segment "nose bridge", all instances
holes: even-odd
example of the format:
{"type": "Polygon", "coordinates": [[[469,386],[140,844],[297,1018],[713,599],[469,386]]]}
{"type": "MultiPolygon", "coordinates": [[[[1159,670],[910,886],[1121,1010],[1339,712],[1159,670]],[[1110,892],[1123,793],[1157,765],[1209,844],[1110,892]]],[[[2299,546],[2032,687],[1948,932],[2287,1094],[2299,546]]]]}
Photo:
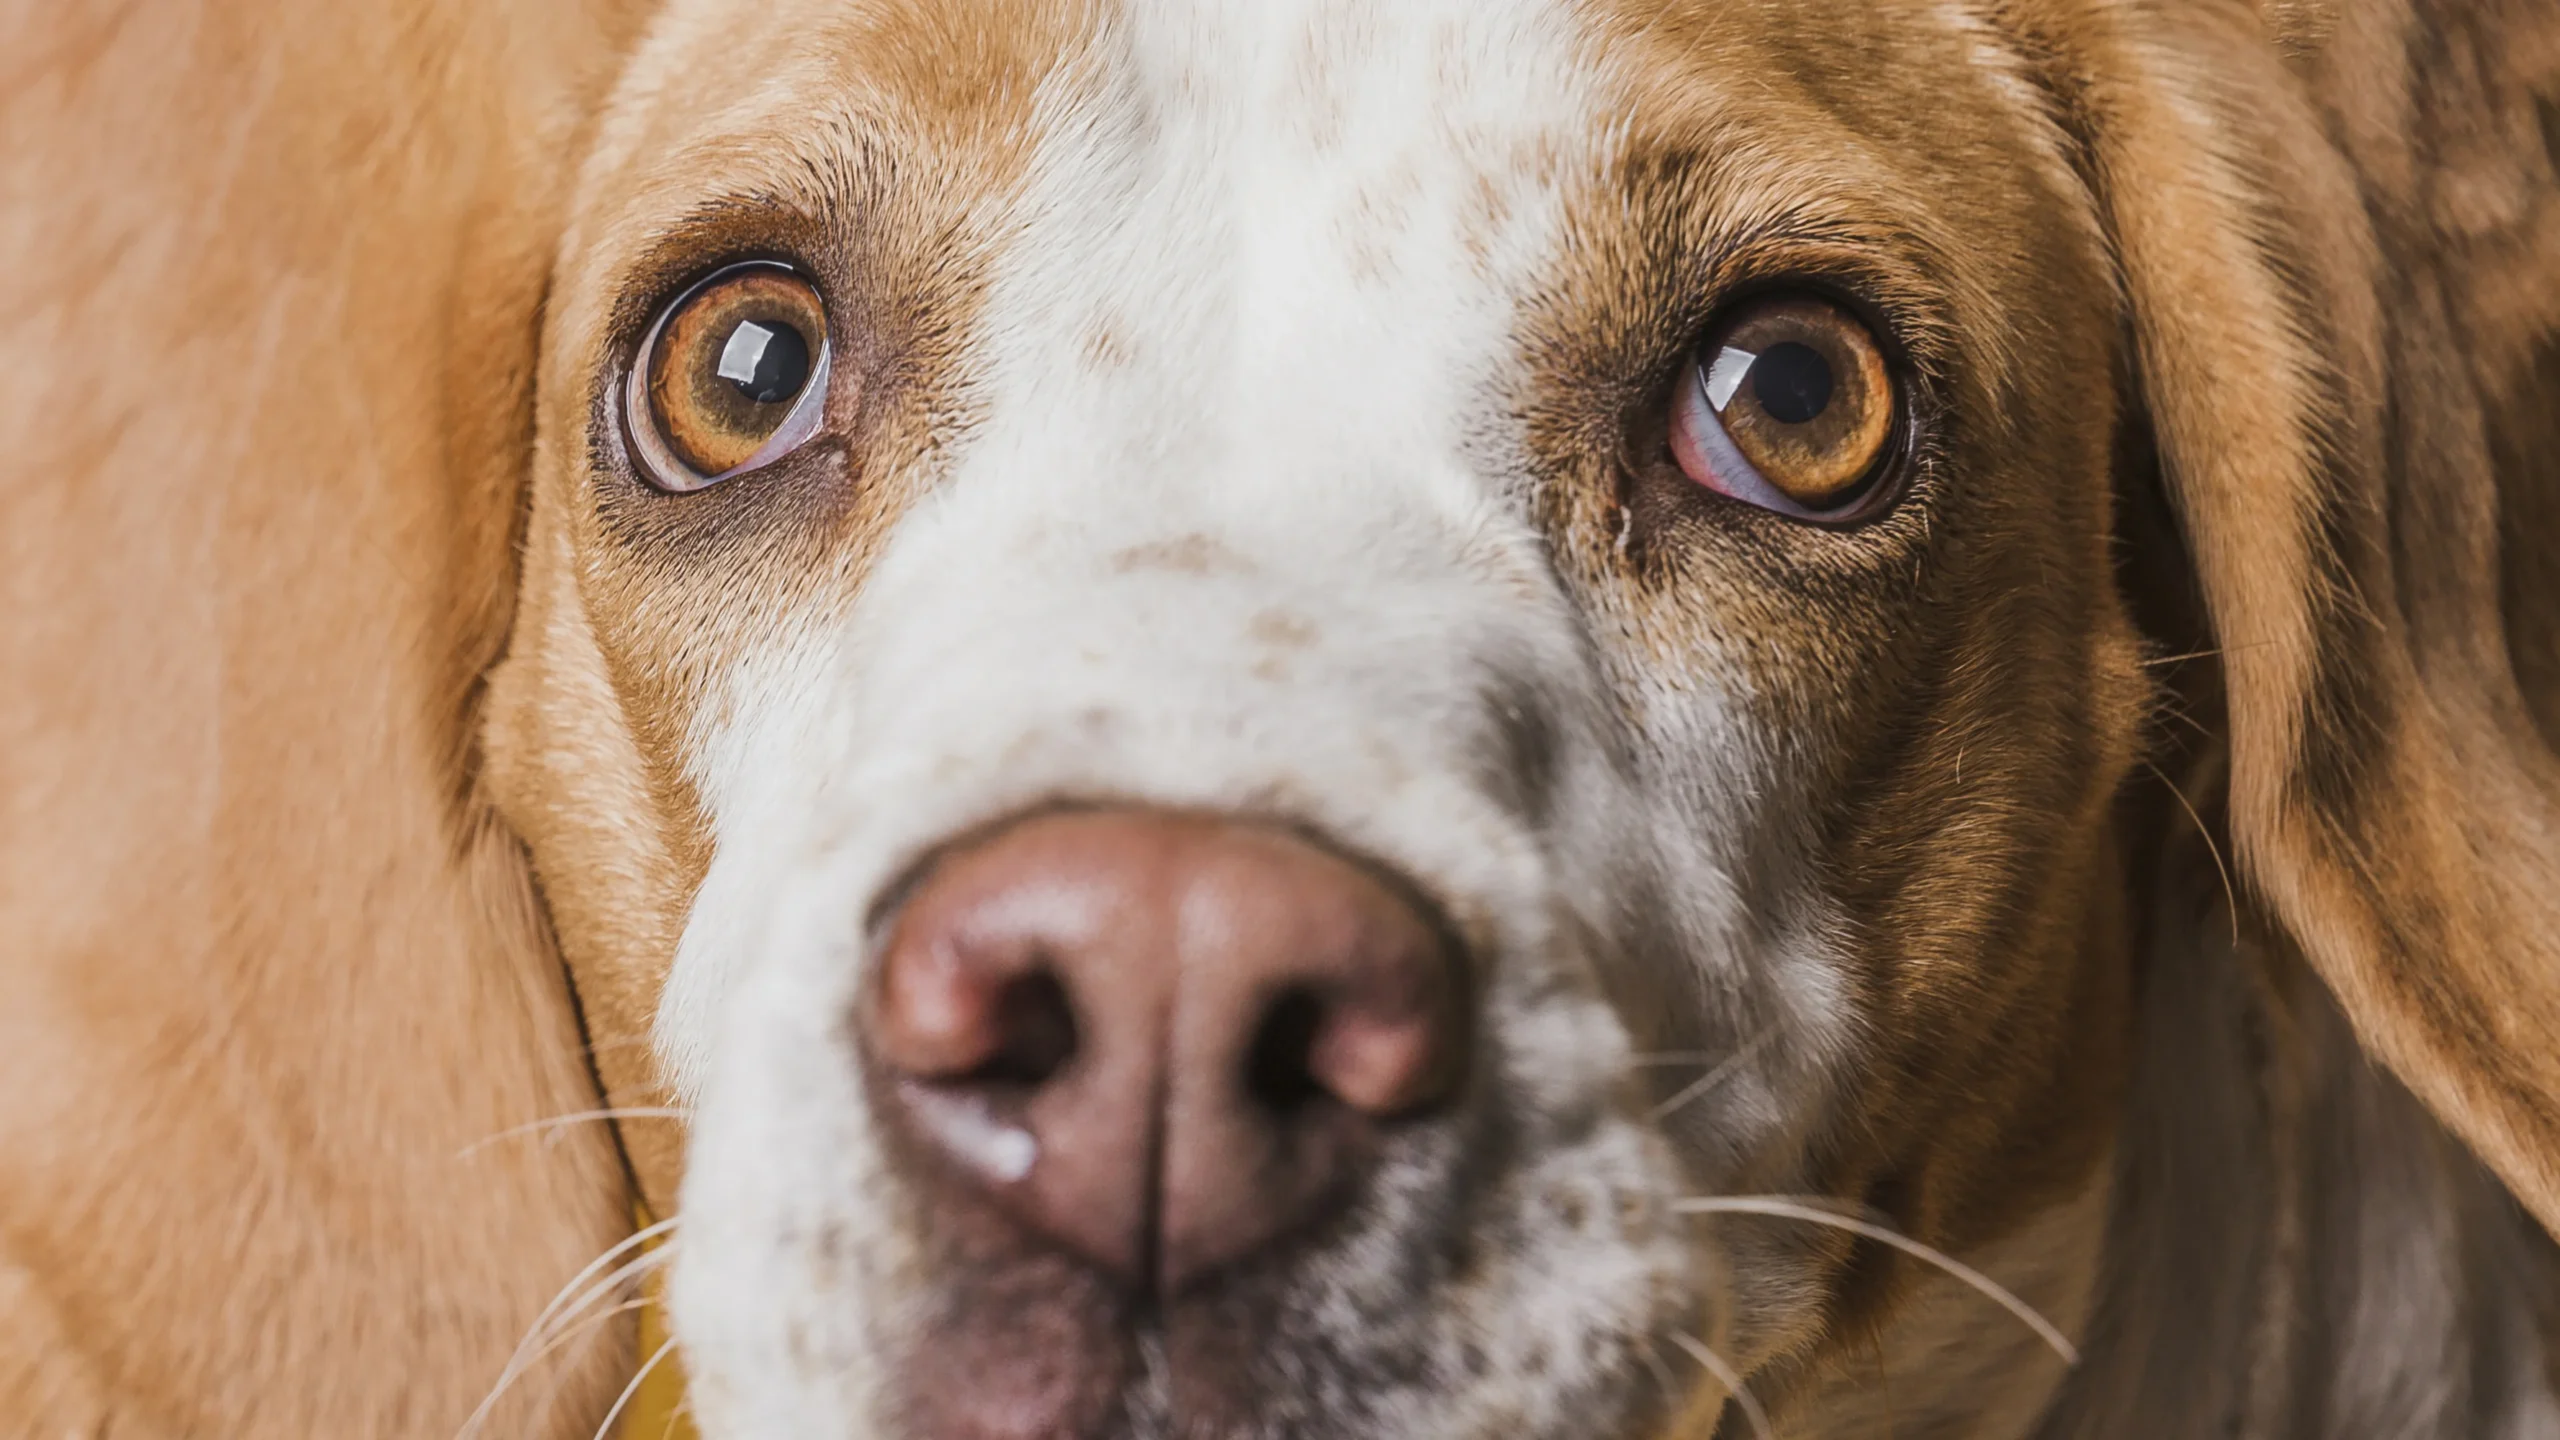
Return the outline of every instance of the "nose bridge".
{"type": "Polygon", "coordinates": [[[1506,471],[1505,363],[1516,300],[1505,266],[1544,248],[1536,204],[1511,203],[1502,262],[1467,263],[1457,191],[1480,195],[1481,157],[1460,153],[1432,171],[1390,142],[1364,166],[1340,164],[1286,136],[1249,126],[1249,154],[1158,138],[1113,181],[1118,207],[1101,219],[1052,205],[1010,254],[991,301],[979,419],[926,504],[902,521],[859,601],[860,754],[936,753],[1024,796],[1045,786],[1215,807],[1286,793],[1325,809],[1384,802],[1418,782],[1453,786],[1486,722],[1487,672],[1526,673],[1531,696],[1574,674],[1571,616],[1506,471]]]}
{"type": "Polygon", "coordinates": [[[1024,223],[997,261],[979,351],[985,401],[968,473],[1029,466],[1052,486],[1123,498],[1158,478],[1152,502],[1206,501],[1308,509],[1337,498],[1453,482],[1451,456],[1483,453],[1524,296],[1534,289],[1559,239],[1568,171],[1596,165],[1583,66],[1509,23],[1483,24],[1456,0],[1387,7],[1270,5],[1215,12],[1145,0],[1130,6],[1080,82],[1077,105],[1104,118],[1060,123],[1043,137],[1020,208],[1024,223]],[[1205,70],[1227,77],[1217,88],[1196,83],[1205,70]],[[1328,496],[1337,480],[1363,489],[1328,496]]]}
{"type": "Polygon", "coordinates": [[[1491,672],[1550,669],[1570,648],[1568,614],[1527,525],[1444,456],[1374,457],[1289,475],[1277,464],[1077,476],[990,474],[958,487],[942,511],[900,538],[863,600],[858,650],[863,709],[896,732],[865,736],[865,744],[896,748],[964,734],[985,742],[981,760],[1019,754],[1043,732],[1065,730],[1100,755],[1116,732],[1227,750],[1241,764],[1246,741],[1265,740],[1264,762],[1297,752],[1310,768],[1325,758],[1351,765],[1350,749],[1419,720],[1434,726],[1434,746],[1463,744],[1491,672]]]}

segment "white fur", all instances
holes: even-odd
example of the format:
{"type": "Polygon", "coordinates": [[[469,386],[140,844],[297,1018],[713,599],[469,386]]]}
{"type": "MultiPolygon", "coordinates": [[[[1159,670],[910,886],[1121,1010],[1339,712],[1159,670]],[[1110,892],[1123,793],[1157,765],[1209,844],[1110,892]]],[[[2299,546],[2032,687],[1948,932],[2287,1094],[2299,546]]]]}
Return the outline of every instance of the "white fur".
{"type": "MultiPolygon", "coordinates": [[[[1392,6],[1142,0],[1051,80],[1033,178],[973,352],[980,422],[931,495],[900,523],[846,626],[781,640],[735,674],[697,753],[718,846],[667,990],[657,1041],[683,1092],[700,1096],[675,1307],[705,1413],[735,1435],[848,1433],[878,1401],[865,1338],[891,1303],[903,1243],[860,1199],[882,1181],[840,1022],[859,979],[865,912],[905,865],[945,836],[1055,796],[1110,797],[1286,815],[1399,866],[1444,898],[1475,944],[1530,1110],[1589,1113],[1621,1095],[1627,1044],[1576,944],[1573,906],[1608,903],[1643,847],[1645,811],[1576,623],[1521,507],[1526,481],[1503,407],[1519,301],[1554,255],[1564,188],[1597,174],[1611,125],[1566,15],[1544,0],[1419,0],[1392,6]],[[1561,802],[1545,828],[1488,787],[1504,682],[1554,708],[1561,802]],[[792,1240],[829,1229],[857,1236],[858,1273],[824,1275],[792,1240]]],[[[1525,1256],[1489,1284],[1477,1327],[1497,1355],[1545,1344],[1568,1316],[1643,1329],[1701,1305],[1686,1241],[1670,1229],[1647,1240],[1525,1256]]],[[[1635,1117],[1617,1116],[1533,1166],[1550,1181],[1668,1199],[1686,1180],[1635,1117]]],[[[1691,677],[1684,737],[1747,765],[1711,674],[1691,677]]],[[[1465,1396],[1409,1408],[1410,1433],[1470,1433],[1518,1414],[1516,1394],[1479,1413],[1465,1396]]],[[[1741,842],[1723,835],[1684,883],[1702,901],[1735,895],[1711,861],[1741,842]]],[[[1536,1415],[1535,1434],[1576,1419],[1536,1415]]]]}
{"type": "MultiPolygon", "coordinates": [[[[1567,196],[1602,173],[1615,130],[1607,86],[1555,0],[1403,0],[1393,5],[1132,0],[1042,91],[1035,159],[967,365],[977,423],[893,534],[847,621],[791,626],[739,666],[698,722],[692,771],[717,841],[657,1017],[660,1059],[696,1113],[674,1303],[702,1412],[724,1436],[863,1433],[881,1400],[872,1339],[895,1319],[910,1244],[868,1199],[890,1182],[869,1130],[843,1022],[860,979],[867,912],[904,869],[943,838],[1056,797],[1246,810],[1303,822],[1402,869],[1444,901],[1475,951],[1514,1106],[1535,1119],[1515,1203],[1534,1208],[1567,1191],[1661,1206],[1699,1182],[1630,1099],[1628,1040],[1586,945],[1642,905],[1696,963],[1728,1026],[1789,1036],[1680,1121],[1729,1157],[1798,1122],[1843,1025],[1820,912],[1792,894],[1745,896],[1738,857],[1772,848],[1754,829],[1768,749],[1744,731],[1738,669],[1712,658],[1671,685],[1637,683],[1650,747],[1631,741],[1596,656],[1527,516],[1528,474],[1508,409],[1521,300],[1553,268],[1567,196]],[[1526,807],[1501,782],[1505,704],[1525,696],[1554,738],[1553,805],[1526,807]]],[[[1675,1224],[1614,1236],[1540,1238],[1491,1268],[1451,1322],[1502,1367],[1582,1328],[1646,1335],[1709,1324],[1705,1260],[1675,1224]]],[[[1411,1434],[1574,1433],[1588,1421],[1518,1388],[1378,1401],[1411,1434]]]]}
{"type": "MultiPolygon", "coordinates": [[[[1530,534],[1475,459],[1503,443],[1490,386],[1508,362],[1513,300],[1552,247],[1559,197],[1521,162],[1542,145],[1592,169],[1594,92],[1549,4],[1219,5],[1142,3],[1052,81],[1037,172],[979,344],[986,421],[935,498],[908,520],[866,589],[855,634],[799,637],[744,667],[698,749],[697,774],[721,846],[670,983],[658,1040],[687,1093],[699,1088],[715,1010],[745,940],[736,927],[769,900],[763,846],[823,782],[882,807],[885,783],[932,793],[940,815],[899,807],[913,848],[970,819],[940,774],[849,779],[846,764],[951,768],[985,808],[1012,808],[1069,777],[988,774],[989,765],[1066,702],[1124,710],[1155,723],[1228,725],[1296,778],[1352,798],[1341,821],[1363,824],[1385,755],[1288,754],[1323,708],[1367,718],[1396,703],[1451,725],[1473,697],[1396,696],[1390,688],[1452,679],[1434,651],[1450,628],[1535,624],[1550,645],[1572,645],[1530,534]],[[1333,695],[1257,679],[1253,618],[1294,608],[1325,631],[1305,665],[1354,668],[1333,695]],[[1198,541],[1223,575],[1113,576],[1114,558],[1154,543],[1175,552],[1198,541]],[[1509,212],[1477,261],[1463,242],[1480,179],[1497,186],[1509,212]],[[1119,340],[1126,363],[1102,369],[1085,355],[1097,327],[1119,340]],[[1196,653],[1134,653],[1150,634],[1196,653]],[[907,704],[943,705],[950,716],[882,713],[907,704]],[[780,818],[757,804],[757,784],[776,786],[780,818]],[[1408,631],[1404,663],[1381,625],[1408,631]]],[[[1230,773],[1204,755],[1158,797],[1202,803],[1242,800],[1282,775],[1230,773]]],[[[1447,734],[1414,736],[1403,765],[1422,775],[1447,734]]],[[[1127,790],[1139,779],[1098,768],[1074,781],[1127,790]]]]}

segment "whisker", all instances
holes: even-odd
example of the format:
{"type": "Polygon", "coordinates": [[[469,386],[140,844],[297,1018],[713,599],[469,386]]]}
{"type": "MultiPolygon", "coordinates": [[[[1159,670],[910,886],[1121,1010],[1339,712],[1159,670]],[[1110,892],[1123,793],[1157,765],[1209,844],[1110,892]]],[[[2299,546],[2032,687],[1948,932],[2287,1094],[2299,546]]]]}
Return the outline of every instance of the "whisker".
{"type": "MultiPolygon", "coordinates": [[[[643,1293],[609,1308],[589,1315],[565,1326],[526,1367],[527,1376],[546,1358],[574,1342],[593,1338],[598,1328],[623,1315],[641,1310],[650,1303],[650,1298],[643,1293]]],[[[552,1412],[572,1374],[555,1372],[544,1389],[537,1413],[548,1415],[552,1412]]]]}
{"type": "Polygon", "coordinates": [[[1744,1414],[1754,1434],[1761,1440],[1774,1440],[1774,1432],[1766,1412],[1748,1390],[1735,1368],[1718,1353],[1700,1341],[1684,1333],[1674,1333],[1671,1338],[1701,1364],[1726,1390],[1744,1414]]]}
{"type": "Polygon", "coordinates": [[[457,1433],[457,1440],[476,1440],[495,1406],[507,1390],[529,1370],[535,1352],[546,1340],[551,1326],[584,1309],[611,1288],[661,1263],[673,1253],[671,1248],[644,1254],[619,1268],[614,1266],[615,1259],[676,1228],[678,1217],[671,1217],[639,1230],[611,1246],[565,1283],[533,1320],[489,1392],[457,1433]],[[579,1287],[608,1268],[612,1271],[592,1289],[579,1293],[579,1287]]]}
{"type": "Polygon", "coordinates": [[[673,1231],[679,1225],[680,1217],[672,1216],[637,1230],[605,1251],[563,1285],[534,1321],[530,1333],[538,1333],[542,1326],[558,1312],[572,1291],[612,1264],[621,1255],[673,1231]]]}
{"type": "Polygon", "coordinates": [[[458,1153],[458,1158],[467,1158],[485,1148],[501,1141],[535,1133],[553,1133],[574,1125],[626,1119],[659,1119],[682,1120],[690,1118],[689,1110],[671,1107],[611,1107],[556,1116],[509,1128],[475,1142],[458,1153]]]}
{"type": "Polygon", "coordinates": [[[1890,1246],[1934,1266],[2000,1304],[2032,1330],[2069,1365],[2077,1366],[2079,1357],[2075,1346],[2050,1321],[2004,1286],[1944,1252],[1884,1226],[1789,1197],[1698,1197],[1673,1202],[1675,1212],[1694,1215],[1745,1214],[1791,1219],[1838,1228],[1890,1246]]]}
{"type": "Polygon", "coordinates": [[[2155,713],[2164,720],[2183,725],[2208,742],[2216,739],[2215,733],[2202,722],[2187,712],[2183,706],[2165,704],[2155,707],[2155,713]]]}
{"type": "Polygon", "coordinates": [[[537,1322],[521,1342],[502,1373],[457,1436],[457,1440],[478,1440],[498,1402],[515,1386],[532,1373],[539,1362],[555,1352],[562,1343],[609,1316],[576,1318],[597,1300],[624,1284],[644,1280],[650,1272],[665,1265],[672,1257],[671,1250],[646,1253],[614,1271],[554,1317],[537,1322]]]}
{"type": "Polygon", "coordinates": [[[1629,1068],[1663,1068],[1683,1066],[1710,1066],[1730,1058],[1731,1052],[1691,1050],[1675,1051],[1637,1052],[1628,1059],[1629,1068]]]}
{"type": "Polygon", "coordinates": [[[2235,645],[2214,647],[2178,654],[2149,658],[2136,663],[2144,667],[2164,666],[2185,661],[2230,656],[2267,648],[2277,642],[2270,640],[2258,640],[2235,645]]]}
{"type": "Polygon", "coordinates": [[[541,1340],[556,1327],[571,1324],[573,1318],[618,1289],[646,1279],[650,1273],[671,1263],[675,1255],[674,1246],[667,1246],[643,1253],[599,1280],[556,1315],[541,1323],[528,1335],[526,1344],[530,1345],[541,1340]]]}
{"type": "Polygon", "coordinates": [[[622,1315],[633,1313],[645,1308],[651,1301],[647,1295],[638,1295],[563,1324],[542,1347],[529,1358],[526,1368],[528,1373],[543,1361],[586,1333],[622,1315]]]}
{"type": "Polygon", "coordinates": [[[1770,1036],[1764,1033],[1738,1048],[1714,1065],[1708,1072],[1655,1106],[1648,1114],[1648,1120],[1657,1124],[1718,1087],[1736,1071],[1740,1065],[1753,1057],[1765,1046],[1770,1036]]]}
{"type": "Polygon", "coordinates": [[[2137,663],[2143,668],[2160,667],[2188,661],[2218,657],[2225,653],[2221,648],[2215,647],[2183,653],[2149,658],[2137,663]]]}
{"type": "Polygon", "coordinates": [[[2234,947],[2238,947],[2241,941],[2238,919],[2239,911],[2231,872],[2212,833],[2196,809],[2179,788],[2159,766],[2146,758],[2142,763],[2171,793],[2196,827],[2217,869],[2226,897],[2234,947]]]}
{"type": "Polygon", "coordinates": [[[1676,1410],[1685,1392],[1676,1380],[1660,1354],[1657,1342],[1650,1341],[1639,1348],[1639,1353],[1646,1368],[1651,1374],[1666,1405],[1676,1410]]]}
{"type": "Polygon", "coordinates": [[[675,1341],[671,1338],[661,1344],[636,1371],[594,1433],[592,1440],[604,1440],[645,1379],[674,1349],[675,1341]]]}

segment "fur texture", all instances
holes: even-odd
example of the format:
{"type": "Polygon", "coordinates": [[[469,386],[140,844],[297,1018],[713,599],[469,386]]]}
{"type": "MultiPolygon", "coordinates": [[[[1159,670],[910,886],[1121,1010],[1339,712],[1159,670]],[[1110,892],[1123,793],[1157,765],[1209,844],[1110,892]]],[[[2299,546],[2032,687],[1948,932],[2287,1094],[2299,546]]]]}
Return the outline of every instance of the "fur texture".
{"type": "MultiPolygon", "coordinates": [[[[12,526],[5,787],[12,1164],[0,1193],[0,1398],[49,1433],[451,1434],[549,1294],[619,1234],[628,1183],[680,1225],[672,1312],[707,1435],[903,1435],[920,1385],[994,1383],[1067,1331],[1091,1361],[1095,1435],[1739,1435],[1748,1419],[1691,1346],[1733,1366],[1789,1435],[2538,1437],[2557,1433],[2560,1020],[2560,659],[2560,468],[2560,25],[2527,0],[1814,0],[1758,9],[1646,0],[802,0],[293,13],[281,0],[153,29],[127,17],[17,16],[10,156],[4,415],[27,518],[12,526]],[[1293,1257],[1132,1318],[936,1214],[873,1127],[847,1026],[883,907],[952,838],[1044,804],[1131,800],[1266,815],[1404,875],[1443,909],[1479,968],[1484,1037],[1460,1104],[1401,1135],[1350,1215],[1293,1257]],[[1890,341],[1917,439],[1894,507],[1854,530],[1810,528],[1705,498],[1662,455],[1663,398],[1709,321],[1738,295],[1799,284],[1841,295],[1890,341]],[[774,468],[691,496],[650,491],[623,455],[620,372],[663,302],[742,255],[795,262],[827,294],[837,358],[823,437],[774,468]],[[2069,1333],[2077,1367],[1943,1272],[1834,1228],[1688,1206],[1756,1194],[1821,1198],[1988,1271],[2069,1333]],[[591,1105],[562,960],[620,1135],[474,1142],[591,1105]]],[[[588,1434],[629,1363],[609,1323],[509,1397],[499,1433],[588,1434]]]]}

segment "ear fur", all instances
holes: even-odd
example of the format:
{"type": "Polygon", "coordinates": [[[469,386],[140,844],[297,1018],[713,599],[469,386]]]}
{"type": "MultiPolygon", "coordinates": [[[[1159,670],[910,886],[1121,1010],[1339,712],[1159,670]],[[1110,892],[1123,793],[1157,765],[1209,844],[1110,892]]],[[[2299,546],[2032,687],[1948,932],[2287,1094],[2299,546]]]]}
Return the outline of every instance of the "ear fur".
{"type": "MultiPolygon", "coordinates": [[[[567,1126],[547,1143],[501,1132],[595,1106],[574,1017],[515,847],[476,794],[469,711],[506,628],[538,313],[582,112],[608,76],[626,24],[606,1],[522,5],[505,0],[223,0],[164,6],[0,6],[0,476],[0,934],[0,1428],[31,1435],[452,1437],[553,1290],[630,1227],[624,1176],[602,1127],[567,1126]]],[[[512,1393],[490,1433],[586,1436],[622,1381],[628,1344],[608,1325],[512,1393]]]]}
{"type": "Polygon", "coordinates": [[[2315,95],[2248,6],[2227,1],[2137,4],[2029,6],[2028,28],[2060,63],[2054,83],[2104,214],[2127,297],[2138,382],[2225,672],[2231,837],[2250,890],[2334,991],[2364,1044],[2485,1161],[2546,1226],[2560,1232],[2560,771],[2520,700],[2498,602],[2497,481],[2478,430],[2481,398],[2425,283],[2437,247],[2369,220],[2371,179],[2341,149],[2315,95]]]}

